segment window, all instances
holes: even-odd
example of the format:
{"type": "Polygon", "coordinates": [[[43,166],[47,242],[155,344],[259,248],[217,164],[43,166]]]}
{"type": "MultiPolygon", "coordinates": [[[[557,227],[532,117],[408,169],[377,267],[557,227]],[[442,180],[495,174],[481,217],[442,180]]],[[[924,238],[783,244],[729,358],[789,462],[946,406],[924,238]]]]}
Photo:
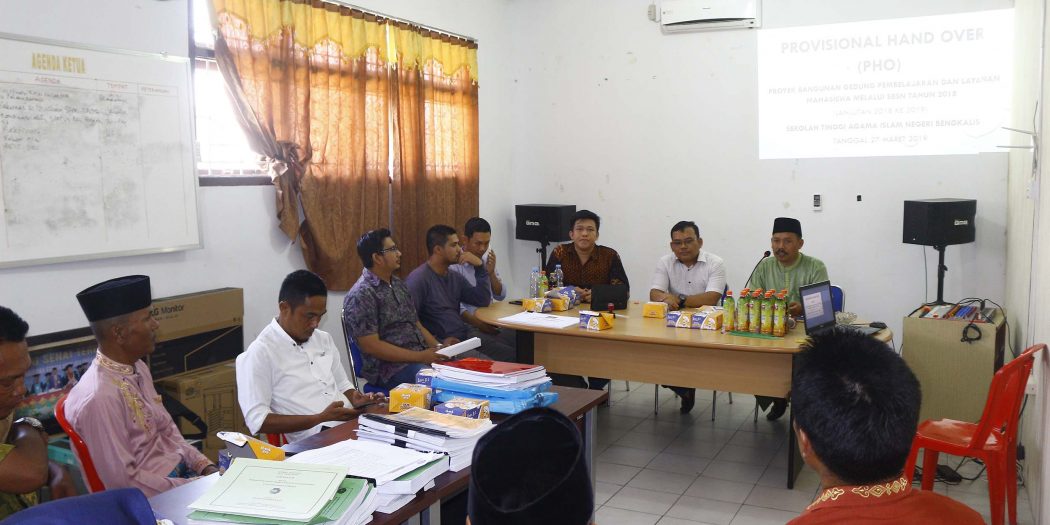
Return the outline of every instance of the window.
{"type": "Polygon", "coordinates": [[[250,148],[244,133],[238,122],[225,89],[224,81],[213,58],[214,38],[206,0],[192,0],[193,18],[193,37],[197,52],[194,62],[194,100],[196,120],[197,166],[202,185],[238,185],[271,184],[261,157],[250,148]]]}

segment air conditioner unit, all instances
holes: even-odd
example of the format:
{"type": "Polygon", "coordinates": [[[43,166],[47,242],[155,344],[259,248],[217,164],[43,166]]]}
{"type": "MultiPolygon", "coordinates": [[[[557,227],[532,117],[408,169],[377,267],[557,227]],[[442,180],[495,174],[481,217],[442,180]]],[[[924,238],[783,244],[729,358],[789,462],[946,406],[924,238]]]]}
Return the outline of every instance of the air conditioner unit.
{"type": "Polygon", "coordinates": [[[751,29],[761,27],[760,19],[761,11],[760,0],[663,0],[660,5],[660,24],[664,33],[671,33],[742,28],[751,29]]]}

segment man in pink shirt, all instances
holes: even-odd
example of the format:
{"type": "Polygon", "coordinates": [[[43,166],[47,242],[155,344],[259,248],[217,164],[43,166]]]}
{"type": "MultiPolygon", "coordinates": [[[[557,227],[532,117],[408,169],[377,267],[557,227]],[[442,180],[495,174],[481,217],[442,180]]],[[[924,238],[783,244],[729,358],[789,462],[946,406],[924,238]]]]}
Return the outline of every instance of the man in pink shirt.
{"type": "Polygon", "coordinates": [[[116,278],[85,289],[76,296],[100,345],[95,359],[65,400],[66,418],[84,440],[102,482],[107,489],[130,487],[139,488],[149,497],[184,483],[194,477],[218,471],[211,461],[184,440],[171,417],[164,409],[148,368],[142,359],[154,351],[157,322],[151,314],[151,293],[149,277],[138,275],[116,278]]]}

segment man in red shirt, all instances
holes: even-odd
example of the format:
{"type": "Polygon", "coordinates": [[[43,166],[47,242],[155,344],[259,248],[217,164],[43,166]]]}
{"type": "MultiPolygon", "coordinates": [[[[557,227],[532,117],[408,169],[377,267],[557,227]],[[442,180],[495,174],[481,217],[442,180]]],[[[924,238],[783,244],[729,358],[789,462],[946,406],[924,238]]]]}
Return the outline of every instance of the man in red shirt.
{"type": "Polygon", "coordinates": [[[791,391],[796,433],[803,460],[820,475],[822,488],[815,501],[788,525],[920,523],[927,525],[977,525],[985,523],[979,514],[963,504],[931,491],[922,491],[912,487],[910,473],[902,473],[917,426],[921,395],[918,381],[902,359],[882,342],[854,331],[839,329],[812,338],[796,359],[791,391]]]}

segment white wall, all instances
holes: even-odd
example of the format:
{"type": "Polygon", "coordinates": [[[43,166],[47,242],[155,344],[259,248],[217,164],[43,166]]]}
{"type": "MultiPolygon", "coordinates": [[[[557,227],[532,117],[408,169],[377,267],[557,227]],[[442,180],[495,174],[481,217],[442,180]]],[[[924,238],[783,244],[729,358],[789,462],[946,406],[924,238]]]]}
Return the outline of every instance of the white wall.
{"type": "MultiPolygon", "coordinates": [[[[783,214],[802,221],[807,253],[825,260],[832,280],[846,290],[846,308],[870,319],[886,321],[899,337],[902,317],[924,301],[923,247],[902,244],[902,200],[941,197],[977,198],[977,242],[948,248],[945,298],[981,296],[1003,302],[1007,154],[886,158],[757,160],[756,32],[745,30],[665,35],[647,17],[644,3],[625,0],[534,1],[512,3],[513,19],[536,22],[511,26],[515,43],[512,79],[515,104],[510,126],[514,131],[510,184],[514,202],[574,203],[602,215],[601,243],[617,248],[623,258],[636,300],[647,296],[654,261],[668,250],[669,227],[681,218],[698,222],[706,248],[727,260],[730,288],[740,289],[762,251],[768,249],[772,219],[783,214]],[[810,211],[812,194],[823,194],[825,210],[810,211]]],[[[763,25],[768,28],[1010,7],[1009,1],[868,2],[859,0],[764,1],[763,25]]],[[[514,276],[524,275],[533,261],[534,243],[514,243],[514,276]]],[[[930,248],[928,264],[930,299],[936,294],[936,253],[930,248]]]]}

